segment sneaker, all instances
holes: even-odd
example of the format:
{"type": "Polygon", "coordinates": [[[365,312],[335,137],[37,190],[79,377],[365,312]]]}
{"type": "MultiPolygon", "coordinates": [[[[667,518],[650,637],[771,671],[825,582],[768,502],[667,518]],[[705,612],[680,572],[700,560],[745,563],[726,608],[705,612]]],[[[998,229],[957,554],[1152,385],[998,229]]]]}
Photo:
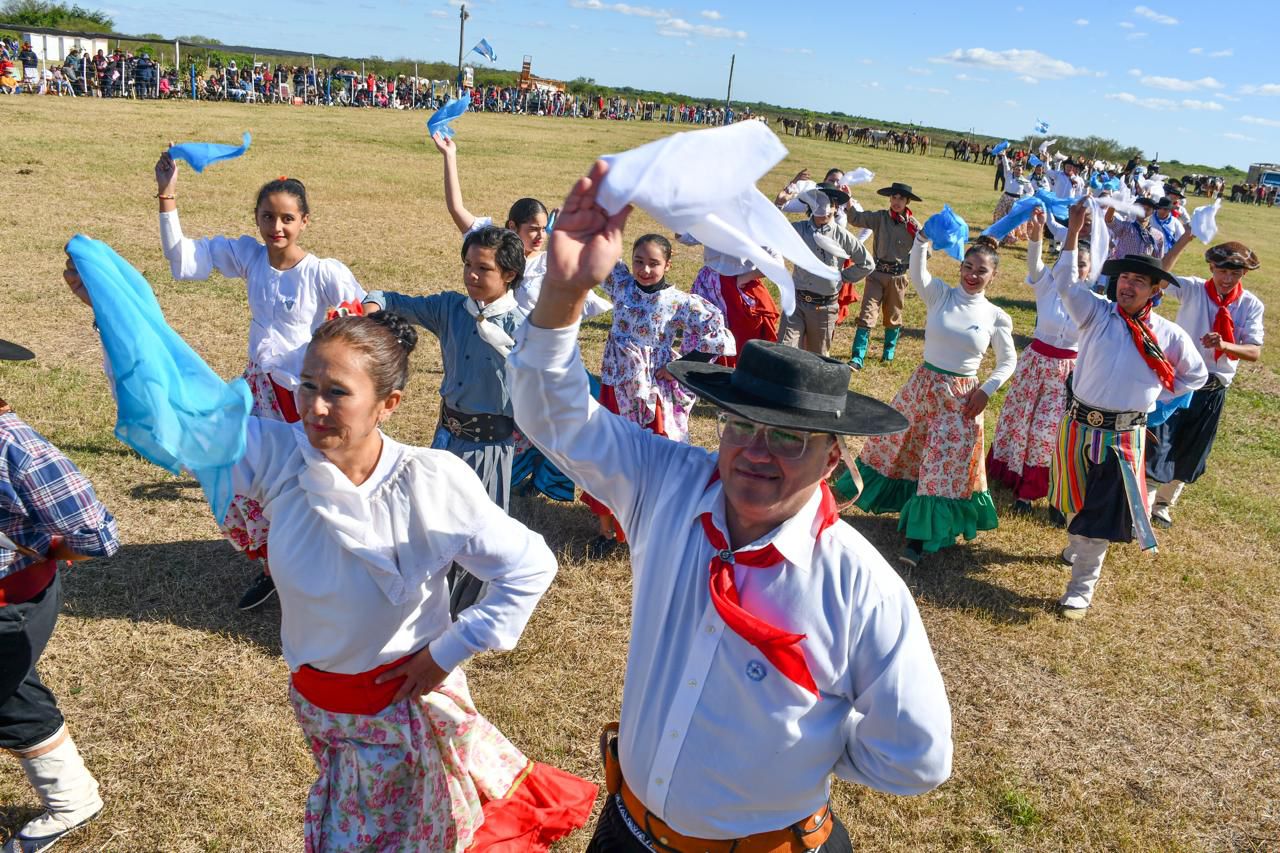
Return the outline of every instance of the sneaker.
{"type": "Polygon", "coordinates": [[[1033,506],[1031,502],[1023,499],[1018,499],[1013,504],[1011,512],[1015,515],[1028,516],[1033,513],[1033,506]]]}
{"type": "Polygon", "coordinates": [[[1088,611],[1089,607],[1072,607],[1060,605],[1057,611],[1057,615],[1061,618],[1068,621],[1080,621],[1084,619],[1088,611]]]}
{"type": "Polygon", "coordinates": [[[1151,517],[1152,523],[1163,529],[1168,529],[1172,527],[1172,521],[1169,504],[1165,503],[1156,503],[1152,510],[1151,517]]]}
{"type": "Polygon", "coordinates": [[[101,805],[98,810],[72,826],[64,827],[59,826],[51,832],[42,834],[38,836],[28,834],[28,830],[34,829],[41,832],[41,827],[34,827],[45,819],[49,818],[49,812],[25,827],[8,841],[3,848],[3,853],[40,853],[51,848],[60,840],[73,831],[82,827],[97,817],[101,812],[101,805]]]}
{"type": "Polygon", "coordinates": [[[853,370],[857,371],[861,371],[863,368],[863,361],[859,359],[850,359],[847,363],[853,370]]]}
{"type": "Polygon", "coordinates": [[[586,551],[588,557],[592,559],[606,559],[613,555],[618,550],[620,543],[613,537],[601,534],[597,536],[588,543],[586,551]]]}
{"type": "Polygon", "coordinates": [[[923,558],[923,553],[919,548],[911,545],[907,545],[900,554],[898,558],[899,563],[907,567],[912,568],[917,567],[923,558]]]}
{"type": "Polygon", "coordinates": [[[276,594],[276,588],[273,580],[266,572],[262,572],[250,585],[244,593],[237,606],[239,610],[246,611],[254,609],[262,605],[276,594]]]}

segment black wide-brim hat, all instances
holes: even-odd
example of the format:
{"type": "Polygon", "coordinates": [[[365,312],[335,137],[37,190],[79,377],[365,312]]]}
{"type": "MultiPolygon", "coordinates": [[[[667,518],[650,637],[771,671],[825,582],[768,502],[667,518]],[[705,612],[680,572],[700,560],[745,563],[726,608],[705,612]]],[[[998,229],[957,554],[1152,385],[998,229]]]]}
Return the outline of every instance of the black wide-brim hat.
{"type": "Polygon", "coordinates": [[[0,339],[0,360],[9,361],[22,361],[34,358],[34,353],[22,346],[5,340],[0,339]]]}
{"type": "Polygon", "coordinates": [[[1155,199],[1147,196],[1141,196],[1134,199],[1134,203],[1148,206],[1153,209],[1156,209],[1159,205],[1155,199]]]}
{"type": "Polygon", "coordinates": [[[1171,273],[1164,270],[1159,260],[1149,255],[1135,254],[1130,254],[1120,258],[1112,259],[1105,262],[1100,273],[1114,280],[1121,274],[1128,272],[1148,276],[1154,284],[1163,281],[1169,284],[1176,284],[1176,277],[1171,273]]]}
{"type": "Polygon", "coordinates": [[[816,433],[862,436],[885,435],[903,431],[909,426],[906,418],[890,406],[873,398],[847,390],[852,369],[843,362],[772,342],[752,339],[743,346],[736,369],[714,364],[680,360],[671,361],[666,368],[677,381],[701,397],[728,411],[759,424],[816,433]]]}
{"type": "Polygon", "coordinates": [[[833,184],[825,183],[818,183],[816,188],[828,196],[834,205],[838,206],[842,206],[846,204],[850,201],[850,195],[846,192],[833,184]]]}
{"type": "Polygon", "coordinates": [[[923,200],[913,192],[911,186],[900,182],[894,182],[891,186],[883,188],[877,191],[878,195],[889,197],[896,194],[901,194],[914,201],[919,202],[923,200]]]}

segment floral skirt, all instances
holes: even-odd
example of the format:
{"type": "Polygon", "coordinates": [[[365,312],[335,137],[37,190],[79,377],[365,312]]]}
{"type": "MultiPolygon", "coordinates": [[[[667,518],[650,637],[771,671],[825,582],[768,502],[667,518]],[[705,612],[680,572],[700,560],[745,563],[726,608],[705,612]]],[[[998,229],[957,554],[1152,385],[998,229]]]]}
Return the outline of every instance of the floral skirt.
{"type": "MultiPolygon", "coordinates": [[[[994,223],[1009,213],[1018,198],[1002,192],[999,200],[993,212],[992,221],[994,223]]],[[[1026,233],[1026,225],[1021,225],[1000,241],[1000,245],[1008,246],[1014,244],[1020,240],[1025,239],[1026,233]]]]}
{"type": "Polygon", "coordinates": [[[933,552],[953,544],[958,534],[972,540],[978,530],[993,529],[998,525],[994,505],[989,495],[983,461],[984,430],[982,414],[969,419],[962,414],[964,396],[979,385],[977,378],[946,375],[923,365],[916,370],[890,404],[907,418],[909,426],[905,432],[868,438],[857,463],[865,484],[856,504],[867,512],[899,512],[899,527],[909,539],[922,541],[925,552],[933,552]]]}
{"type": "Polygon", "coordinates": [[[319,773],[306,801],[305,848],[309,853],[334,853],[338,851],[379,851],[383,853],[434,853],[493,850],[544,851],[553,842],[586,823],[596,796],[596,786],[575,776],[529,760],[473,706],[463,671],[455,669],[436,692],[394,703],[375,715],[335,713],[318,708],[292,687],[290,693],[298,722],[307,738],[319,773]]]}
{"type": "Polygon", "coordinates": [[[1017,500],[1033,501],[1047,496],[1049,487],[1049,468],[1059,426],[1067,406],[1066,382],[1074,367],[1074,359],[1050,357],[1029,346],[1021,356],[1000,413],[992,445],[986,460],[988,476],[1012,489],[1017,500]]]}
{"type": "MultiPolygon", "coordinates": [[[[263,517],[261,505],[254,499],[241,495],[235,495],[221,527],[223,534],[237,550],[243,551],[249,559],[266,559],[269,522],[263,517]]],[[[269,374],[251,359],[245,369],[243,375],[253,395],[252,415],[274,420],[291,422],[278,397],[277,387],[272,381],[269,374]]],[[[290,400],[287,411],[296,422],[297,416],[290,400]]]]}

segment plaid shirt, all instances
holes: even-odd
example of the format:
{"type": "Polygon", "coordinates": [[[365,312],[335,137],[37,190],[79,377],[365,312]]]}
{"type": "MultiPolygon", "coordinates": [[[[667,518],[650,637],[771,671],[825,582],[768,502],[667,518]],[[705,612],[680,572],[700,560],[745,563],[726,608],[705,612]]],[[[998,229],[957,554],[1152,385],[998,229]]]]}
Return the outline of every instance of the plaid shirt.
{"type": "MultiPolygon", "coordinates": [[[[14,542],[44,554],[48,552],[53,535],[63,536],[67,546],[78,553],[90,556],[109,556],[117,551],[119,546],[116,522],[96,496],[90,483],[69,459],[16,415],[11,412],[0,414],[0,530],[14,542]]],[[[43,561],[0,547],[0,579],[43,561]]]]}

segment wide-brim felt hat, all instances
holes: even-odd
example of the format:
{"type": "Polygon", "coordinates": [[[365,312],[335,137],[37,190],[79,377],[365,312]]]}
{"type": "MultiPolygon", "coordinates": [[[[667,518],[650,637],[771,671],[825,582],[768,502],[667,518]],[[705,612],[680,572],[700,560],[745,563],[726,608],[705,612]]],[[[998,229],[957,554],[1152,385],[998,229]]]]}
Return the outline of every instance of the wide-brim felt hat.
{"type": "Polygon", "coordinates": [[[1171,210],[1175,207],[1172,199],[1166,196],[1158,200],[1155,204],[1156,210],[1171,210]]]}
{"type": "Polygon", "coordinates": [[[906,418],[890,406],[873,398],[848,390],[851,369],[846,363],[773,342],[752,339],[743,346],[736,368],[685,360],[674,360],[666,368],[678,382],[701,397],[723,409],[760,424],[808,432],[868,436],[898,433],[909,427],[906,418]]]}
{"type": "Polygon", "coordinates": [[[1134,204],[1140,204],[1151,207],[1153,209],[1157,208],[1159,205],[1157,201],[1147,196],[1141,196],[1134,199],[1134,204]]]}
{"type": "Polygon", "coordinates": [[[818,183],[815,188],[827,195],[836,206],[842,206],[846,204],[850,201],[850,195],[846,192],[833,184],[825,183],[818,183]]]}
{"type": "Polygon", "coordinates": [[[9,361],[20,361],[29,360],[34,358],[34,353],[26,348],[14,343],[0,339],[0,360],[9,361]]]}
{"type": "Polygon", "coordinates": [[[1103,265],[1101,273],[1113,280],[1123,273],[1135,273],[1147,276],[1155,283],[1162,281],[1169,284],[1176,284],[1176,279],[1173,274],[1163,269],[1160,261],[1152,256],[1139,254],[1129,254],[1121,258],[1117,258],[1106,261],[1103,265]]]}
{"type": "Polygon", "coordinates": [[[889,197],[896,194],[901,194],[914,201],[919,202],[923,200],[913,192],[911,186],[900,182],[894,182],[891,186],[883,188],[877,191],[878,195],[889,197]]]}

